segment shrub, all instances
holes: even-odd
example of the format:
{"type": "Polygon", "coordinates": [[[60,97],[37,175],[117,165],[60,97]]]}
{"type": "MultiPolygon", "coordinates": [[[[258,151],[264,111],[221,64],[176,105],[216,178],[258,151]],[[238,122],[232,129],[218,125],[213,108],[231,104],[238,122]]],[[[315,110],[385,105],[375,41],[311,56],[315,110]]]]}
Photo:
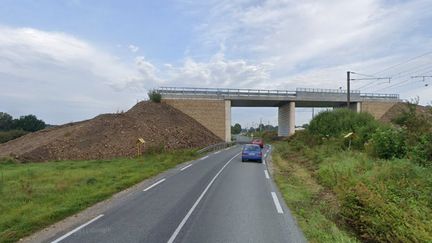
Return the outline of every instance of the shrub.
{"type": "Polygon", "coordinates": [[[14,139],[24,135],[28,133],[28,132],[21,130],[12,130],[8,131],[0,131],[0,143],[4,143],[6,142],[14,139]]]}
{"type": "Polygon", "coordinates": [[[411,148],[411,150],[409,154],[412,160],[416,163],[422,166],[432,166],[432,133],[428,133],[421,136],[420,136],[419,140],[417,144],[411,148]]]}
{"type": "Polygon", "coordinates": [[[352,145],[357,148],[363,149],[364,143],[368,141],[372,133],[379,127],[379,123],[368,113],[357,113],[353,111],[346,109],[338,109],[331,111],[327,111],[319,113],[311,122],[307,130],[313,134],[318,135],[322,137],[339,137],[350,132],[354,132],[355,134],[352,145]]]}
{"type": "Polygon", "coordinates": [[[161,102],[162,97],[160,93],[155,90],[150,90],[148,93],[149,98],[152,102],[159,103],[161,102]]]}
{"type": "Polygon", "coordinates": [[[374,156],[384,159],[401,158],[405,156],[407,151],[407,147],[405,142],[405,138],[404,134],[402,130],[390,127],[382,128],[378,129],[372,136],[370,143],[372,150],[371,150],[374,156]]]}

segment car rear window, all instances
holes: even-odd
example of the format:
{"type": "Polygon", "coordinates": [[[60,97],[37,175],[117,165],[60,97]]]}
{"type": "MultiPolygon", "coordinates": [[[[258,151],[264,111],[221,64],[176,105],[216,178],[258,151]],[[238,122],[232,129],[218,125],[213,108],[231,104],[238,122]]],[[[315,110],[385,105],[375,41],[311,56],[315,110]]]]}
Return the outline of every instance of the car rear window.
{"type": "Polygon", "coordinates": [[[256,151],[261,149],[257,146],[246,146],[245,145],[244,150],[249,151],[256,151]]]}

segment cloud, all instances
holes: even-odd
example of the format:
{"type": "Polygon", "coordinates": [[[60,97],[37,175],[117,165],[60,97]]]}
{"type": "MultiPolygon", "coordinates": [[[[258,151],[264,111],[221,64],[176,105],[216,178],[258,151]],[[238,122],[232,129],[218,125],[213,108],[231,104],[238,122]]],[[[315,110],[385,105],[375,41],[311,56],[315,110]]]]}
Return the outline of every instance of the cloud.
{"type": "Polygon", "coordinates": [[[133,53],[135,53],[139,51],[139,47],[131,44],[129,44],[128,49],[133,53]]]}
{"type": "Polygon", "coordinates": [[[321,80],[344,79],[345,72],[354,68],[360,71],[368,71],[375,72],[389,65],[402,61],[432,48],[432,39],[428,23],[432,20],[432,4],[425,0],[403,1],[392,2],[377,0],[292,1],[272,0],[265,1],[221,0],[199,6],[205,15],[203,23],[197,28],[198,38],[197,44],[202,46],[197,52],[217,48],[222,42],[225,46],[226,52],[233,56],[245,56],[258,62],[272,64],[271,81],[266,80],[261,82],[261,86],[272,87],[288,87],[300,80],[297,84],[303,86],[322,86],[328,88],[338,88],[333,82],[325,82],[321,80]],[[390,60],[397,53],[397,58],[390,60]],[[370,67],[370,62],[376,65],[370,67]]]}
{"type": "Polygon", "coordinates": [[[271,65],[264,63],[253,64],[249,63],[243,59],[226,59],[223,53],[219,52],[213,56],[207,61],[197,61],[191,58],[186,58],[182,66],[178,67],[175,67],[171,65],[166,66],[166,72],[171,84],[176,85],[184,85],[204,87],[229,87],[238,88],[251,87],[255,86],[261,82],[267,82],[270,78],[271,65]]]}
{"type": "Polygon", "coordinates": [[[190,86],[244,87],[270,78],[269,71],[272,66],[262,63],[252,64],[242,59],[226,59],[223,53],[223,49],[205,61],[199,61],[187,56],[180,65],[168,64],[158,66],[153,62],[142,56],[138,56],[131,62],[125,61],[103,50],[99,49],[97,45],[65,33],[44,31],[32,28],[14,28],[0,25],[0,84],[2,88],[0,92],[0,110],[19,115],[35,112],[51,123],[60,123],[87,118],[102,112],[109,112],[115,109],[125,110],[138,99],[145,99],[147,90],[163,85],[190,86]],[[69,107],[66,112],[62,107],[69,107]]]}
{"type": "Polygon", "coordinates": [[[9,112],[15,115],[21,115],[31,113],[36,113],[50,123],[60,123],[87,118],[103,112],[111,112],[117,109],[123,110],[129,107],[138,99],[142,99],[146,97],[145,87],[160,81],[154,74],[153,68],[146,71],[148,67],[142,59],[138,59],[130,64],[98,48],[97,45],[65,33],[44,31],[31,28],[16,28],[0,26],[0,97],[0,110],[9,112]]]}

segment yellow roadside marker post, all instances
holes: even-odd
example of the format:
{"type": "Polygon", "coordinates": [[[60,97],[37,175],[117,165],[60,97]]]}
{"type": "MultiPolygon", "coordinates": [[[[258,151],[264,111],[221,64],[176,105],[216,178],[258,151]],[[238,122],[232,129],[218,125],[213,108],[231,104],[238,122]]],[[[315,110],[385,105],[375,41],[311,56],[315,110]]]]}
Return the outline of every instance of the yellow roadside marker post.
{"type": "Polygon", "coordinates": [[[350,149],[352,138],[354,135],[354,133],[352,132],[349,133],[344,136],[345,139],[349,139],[348,150],[350,150],[350,149]]]}
{"type": "Polygon", "coordinates": [[[137,149],[137,157],[139,157],[141,155],[142,151],[141,152],[141,147],[145,142],[146,141],[142,138],[138,138],[136,143],[137,149]]]}

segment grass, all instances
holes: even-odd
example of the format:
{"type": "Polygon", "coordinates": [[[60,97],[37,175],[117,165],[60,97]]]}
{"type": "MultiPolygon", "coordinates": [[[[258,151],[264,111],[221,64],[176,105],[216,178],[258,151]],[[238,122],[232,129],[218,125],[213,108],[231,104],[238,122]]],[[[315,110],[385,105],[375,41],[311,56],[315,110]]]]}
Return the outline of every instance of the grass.
{"type": "Polygon", "coordinates": [[[11,161],[4,160],[0,162],[0,242],[14,242],[28,235],[54,223],[66,217],[74,214],[98,202],[108,198],[114,194],[143,180],[156,175],[183,162],[197,158],[194,151],[188,150],[158,154],[150,154],[140,158],[125,158],[109,160],[75,161],[18,164],[11,161]]]}
{"type": "Polygon", "coordinates": [[[336,198],[334,194],[327,190],[316,181],[310,168],[314,165],[308,164],[307,159],[292,151],[285,142],[279,142],[274,145],[275,149],[272,155],[272,160],[275,168],[274,175],[275,181],[279,188],[287,205],[290,208],[306,237],[311,242],[358,242],[356,238],[338,225],[337,215],[339,211],[336,198]],[[289,161],[286,157],[290,157],[289,161]]]}
{"type": "Polygon", "coordinates": [[[432,220],[430,216],[432,212],[432,168],[422,167],[407,159],[401,159],[381,160],[370,157],[364,152],[343,150],[337,141],[327,141],[320,145],[310,146],[295,138],[287,141],[276,143],[273,158],[275,166],[275,179],[283,194],[284,198],[296,217],[308,240],[312,242],[352,242],[356,241],[373,242],[432,242],[432,220]]]}

